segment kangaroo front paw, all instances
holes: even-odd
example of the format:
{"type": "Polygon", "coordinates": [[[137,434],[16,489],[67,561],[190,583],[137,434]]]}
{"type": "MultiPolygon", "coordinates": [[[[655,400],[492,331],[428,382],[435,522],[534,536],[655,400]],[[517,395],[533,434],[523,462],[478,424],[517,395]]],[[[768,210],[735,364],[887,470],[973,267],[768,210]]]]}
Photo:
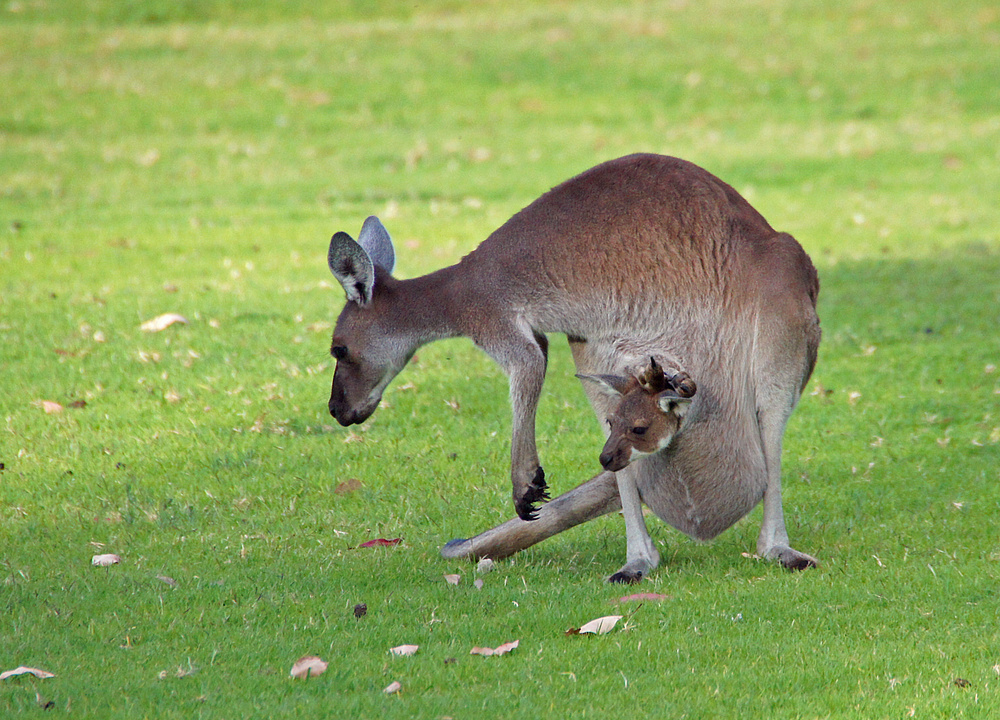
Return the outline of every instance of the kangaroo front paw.
{"type": "Polygon", "coordinates": [[[543,469],[538,467],[531,482],[526,485],[520,497],[514,496],[514,504],[517,515],[524,521],[529,521],[537,519],[537,508],[534,503],[546,502],[550,499],[543,469]]]}

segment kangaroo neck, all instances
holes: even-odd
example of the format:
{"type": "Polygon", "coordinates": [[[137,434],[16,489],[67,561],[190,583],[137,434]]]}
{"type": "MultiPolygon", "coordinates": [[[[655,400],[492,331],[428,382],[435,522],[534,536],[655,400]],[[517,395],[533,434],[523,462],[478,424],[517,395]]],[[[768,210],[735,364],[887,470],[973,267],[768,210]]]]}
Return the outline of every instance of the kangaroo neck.
{"type": "Polygon", "coordinates": [[[456,272],[457,266],[450,266],[426,275],[410,279],[396,281],[392,293],[393,297],[394,313],[419,339],[421,345],[432,341],[462,336],[466,334],[468,307],[464,297],[462,280],[456,272]]]}

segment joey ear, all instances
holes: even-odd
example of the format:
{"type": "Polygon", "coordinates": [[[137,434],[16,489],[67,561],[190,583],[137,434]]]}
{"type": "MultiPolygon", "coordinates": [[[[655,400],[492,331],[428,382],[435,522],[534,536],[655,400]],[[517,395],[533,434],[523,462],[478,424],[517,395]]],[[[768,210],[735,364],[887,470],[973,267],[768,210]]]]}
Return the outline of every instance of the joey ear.
{"type": "Polygon", "coordinates": [[[688,396],[682,396],[673,390],[666,390],[657,394],[656,399],[657,405],[663,413],[675,412],[682,416],[686,413],[690,403],[692,402],[692,397],[688,396]]]}
{"type": "Polygon", "coordinates": [[[358,238],[358,243],[366,252],[374,264],[378,265],[388,272],[392,273],[395,258],[394,249],[389,233],[376,216],[369,216],[364,222],[358,238]]]}
{"type": "Polygon", "coordinates": [[[630,380],[629,378],[611,375],[600,375],[578,374],[575,376],[581,380],[590,382],[597,386],[605,395],[616,398],[622,396],[627,390],[630,380]]]}
{"type": "Polygon", "coordinates": [[[344,288],[348,301],[364,306],[371,302],[375,280],[374,265],[371,257],[365,249],[346,233],[338,232],[332,237],[328,253],[328,264],[331,271],[344,288]]]}

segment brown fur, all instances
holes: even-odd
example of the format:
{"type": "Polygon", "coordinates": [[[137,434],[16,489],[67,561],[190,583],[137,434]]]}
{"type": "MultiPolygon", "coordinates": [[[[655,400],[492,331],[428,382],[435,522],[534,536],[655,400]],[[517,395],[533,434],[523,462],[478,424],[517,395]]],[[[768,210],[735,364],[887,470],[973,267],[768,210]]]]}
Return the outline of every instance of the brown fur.
{"type": "MultiPolygon", "coordinates": [[[[661,518],[693,537],[708,540],[732,525],[764,497],[766,519],[757,550],[783,559],[801,554],[788,548],[780,507],[780,447],[784,426],[814,366],[820,334],[815,308],[819,280],[809,258],[792,236],[777,232],[733,188],[691,162],[655,155],[634,155],[604,163],[554,188],[510,219],[458,264],[413,280],[395,281],[384,267],[374,267],[374,288],[358,284],[334,331],[333,347],[344,350],[334,380],[329,409],[344,425],[362,421],[373,412],[383,389],[421,344],[443,337],[469,336],[509,373],[514,414],[511,474],[515,507],[522,518],[538,517],[538,532],[494,535],[493,556],[521,549],[571,517],[580,521],[616,504],[610,497],[567,494],[583,504],[570,510],[567,502],[533,508],[546,491],[534,441],[534,418],[545,370],[547,332],[568,335],[578,371],[587,374],[625,374],[654,356],[677,362],[698,385],[683,429],[666,449],[634,462],[617,480],[634,486],[642,500],[661,518]],[[551,519],[547,507],[568,515],[551,519]]],[[[588,386],[588,395],[600,419],[607,416],[611,402],[588,386]]],[[[604,473],[577,490],[604,492],[608,486],[604,473]]],[[[349,293],[354,278],[340,278],[349,293]]]]}

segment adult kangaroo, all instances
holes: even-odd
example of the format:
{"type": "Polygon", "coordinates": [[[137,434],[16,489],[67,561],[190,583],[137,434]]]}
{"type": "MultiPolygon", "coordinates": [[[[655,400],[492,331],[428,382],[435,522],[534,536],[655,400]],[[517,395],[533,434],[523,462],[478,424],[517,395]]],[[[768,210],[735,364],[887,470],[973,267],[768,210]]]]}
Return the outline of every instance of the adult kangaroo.
{"type": "MultiPolygon", "coordinates": [[[[627,563],[614,579],[636,580],[658,564],[658,553],[646,534],[640,503],[644,500],[662,519],[695,538],[710,539],[732,525],[763,499],[766,508],[757,553],[796,568],[816,562],[789,547],[781,508],[780,454],[785,425],[815,364],[820,332],[815,307],[819,284],[816,271],[802,247],[788,234],[776,232],[733,188],[689,161],[642,153],[603,163],[555,187],[511,218],[457,264],[411,280],[396,280],[391,274],[395,254],[388,234],[376,218],[367,219],[356,243],[345,232],[333,235],[328,264],[349,297],[334,329],[331,351],[337,362],[328,409],[343,426],[363,422],[375,411],[385,388],[423,343],[466,335],[495,360],[509,376],[513,416],[511,474],[516,521],[472,540],[448,544],[445,555],[489,555],[491,537],[498,557],[502,548],[516,550],[619,505],[610,488],[615,486],[627,521],[627,563]],[[545,372],[548,332],[566,334],[580,375],[632,375],[653,357],[665,368],[683,368],[698,386],[682,427],[665,449],[641,458],[616,473],[604,473],[540,509],[535,504],[547,498],[547,487],[535,445],[535,414],[545,372]]],[[[608,416],[614,401],[590,383],[584,388],[599,419],[608,416]]]]}

